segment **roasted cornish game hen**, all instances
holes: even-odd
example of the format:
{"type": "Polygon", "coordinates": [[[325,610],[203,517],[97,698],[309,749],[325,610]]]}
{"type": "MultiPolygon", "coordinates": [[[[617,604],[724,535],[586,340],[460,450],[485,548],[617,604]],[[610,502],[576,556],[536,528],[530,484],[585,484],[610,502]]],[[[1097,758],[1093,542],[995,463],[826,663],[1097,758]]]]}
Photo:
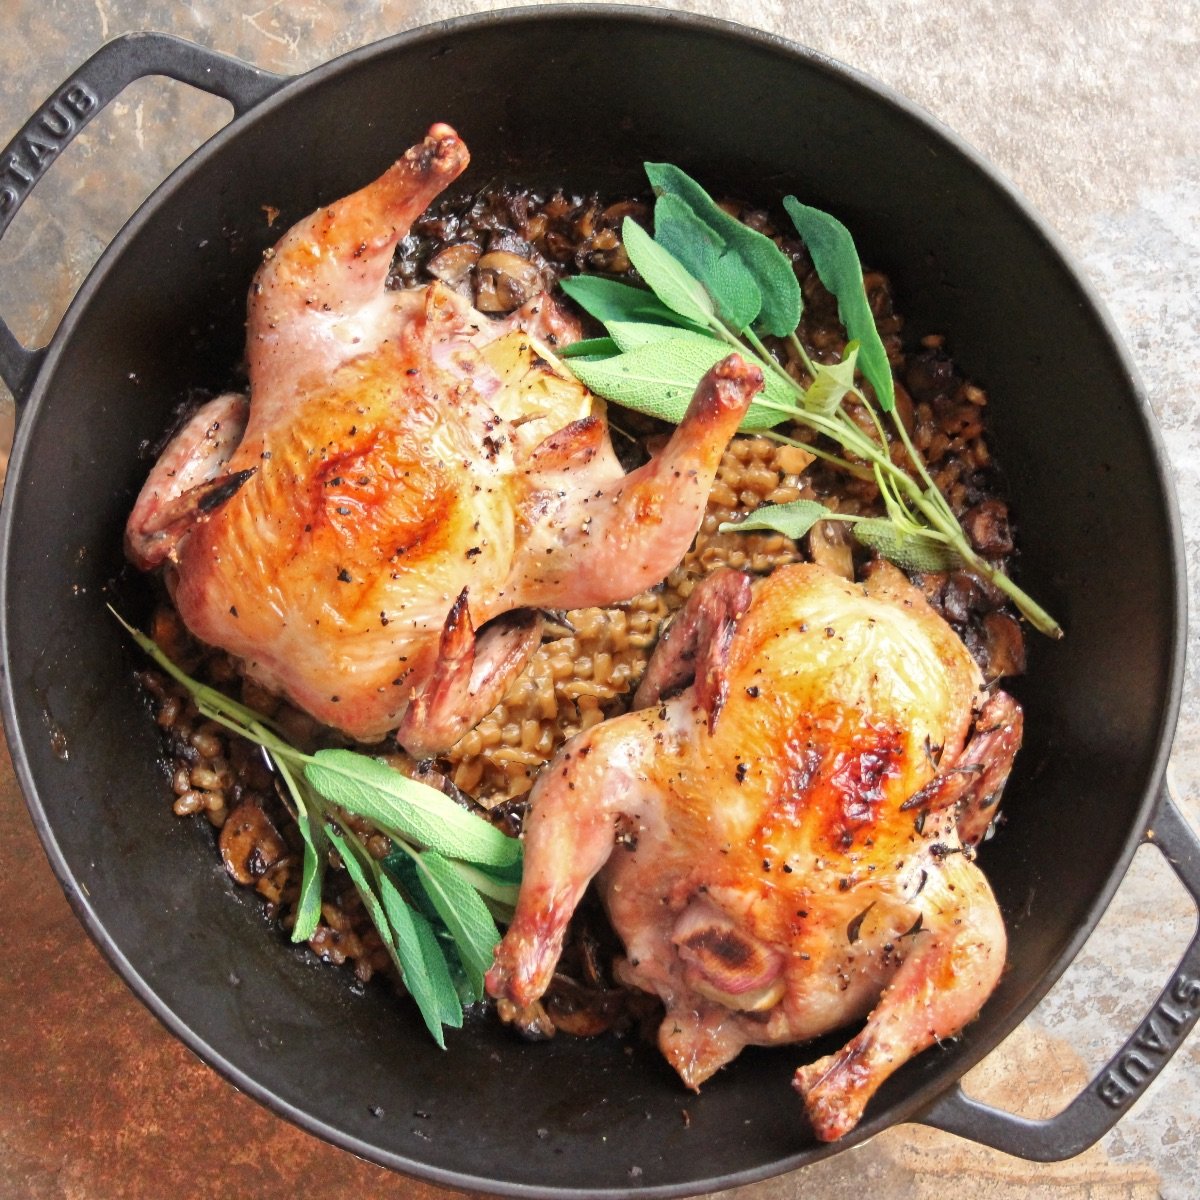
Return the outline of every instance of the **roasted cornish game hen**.
{"type": "Polygon", "coordinates": [[[602,405],[555,363],[551,347],[578,339],[577,325],[547,295],[537,296],[505,321],[490,320],[442,283],[400,292],[385,287],[393,251],[416,217],[467,166],[468,152],[453,130],[439,123],[376,182],[302,220],[267,254],[249,296],[247,355],[249,398],[228,393],[205,404],[173,440],[148,478],[127,525],[126,552],[143,569],[166,563],[166,581],[182,619],[195,636],[240,658],[248,675],[334,728],[367,742],[395,730],[398,742],[417,757],[445,750],[496,704],[540,641],[540,610],[614,604],[659,581],[681,558],[697,530],[721,454],[761,382],[761,373],[732,356],[706,376],[682,422],[658,457],[626,476],[612,452],[602,405]]]}
{"type": "Polygon", "coordinates": [[[991,819],[1021,738],[1021,710],[1005,693],[984,691],[978,669],[959,638],[896,568],[879,562],[860,586],[810,563],[786,567],[757,582],[726,568],[701,583],[662,639],[635,701],[641,708],[582,733],[566,745],[535,787],[526,828],[525,874],[517,911],[486,982],[492,995],[527,1007],[550,983],[570,915],[594,875],[626,955],[616,970],[623,982],[659,996],[666,1008],[658,1045],[687,1085],[696,1087],[750,1044],[770,1045],[811,1039],[866,1017],[865,1027],[840,1051],[798,1070],[794,1079],[818,1138],[833,1140],[853,1128],[874,1091],[897,1067],[938,1039],[951,1037],[977,1014],[1004,969],[1006,938],[1000,912],[972,851],[991,819]]]}

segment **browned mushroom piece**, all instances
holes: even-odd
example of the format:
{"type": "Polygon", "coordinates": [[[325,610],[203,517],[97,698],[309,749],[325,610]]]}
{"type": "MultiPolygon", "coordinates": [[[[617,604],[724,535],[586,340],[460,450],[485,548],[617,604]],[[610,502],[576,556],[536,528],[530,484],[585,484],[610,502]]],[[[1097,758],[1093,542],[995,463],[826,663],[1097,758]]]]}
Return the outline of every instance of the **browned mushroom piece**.
{"type": "Polygon", "coordinates": [[[467,242],[447,246],[426,263],[426,269],[431,276],[442,281],[467,299],[471,299],[471,273],[480,259],[480,248],[473,243],[467,242]]]}
{"type": "Polygon", "coordinates": [[[279,860],[287,853],[286,844],[263,809],[253,801],[244,801],[229,814],[219,835],[219,849],[227,871],[236,882],[245,885],[255,884],[279,860]]]}
{"type": "Polygon", "coordinates": [[[809,533],[809,551],[813,561],[845,579],[853,581],[854,573],[852,549],[845,524],[841,522],[818,521],[809,533]]]}
{"type": "Polygon", "coordinates": [[[577,1037],[593,1037],[609,1031],[626,1012],[628,994],[624,989],[610,990],[590,987],[560,973],[555,975],[550,988],[543,999],[546,1015],[556,1030],[577,1037]]]}
{"type": "Polygon", "coordinates": [[[630,270],[631,265],[618,231],[611,228],[600,229],[589,241],[585,256],[587,265],[594,270],[612,274],[622,274],[630,270]]]}
{"type": "Polygon", "coordinates": [[[985,675],[989,682],[1006,677],[1024,674],[1026,665],[1024,637],[1018,621],[1003,610],[986,613],[982,620],[982,628],[985,642],[986,654],[984,666],[985,675]]]}
{"type": "Polygon", "coordinates": [[[289,886],[293,883],[293,867],[297,861],[292,855],[284,855],[271,865],[262,876],[256,880],[255,889],[267,902],[271,911],[275,911],[286,899],[289,886]]]}
{"type": "Polygon", "coordinates": [[[967,511],[962,518],[962,524],[976,550],[987,555],[1006,555],[1012,553],[1014,547],[1007,505],[1001,500],[989,497],[967,511]]]}
{"type": "Polygon", "coordinates": [[[478,260],[475,305],[479,311],[487,313],[500,313],[512,311],[544,289],[544,282],[540,270],[533,262],[510,251],[493,249],[478,260]]]}

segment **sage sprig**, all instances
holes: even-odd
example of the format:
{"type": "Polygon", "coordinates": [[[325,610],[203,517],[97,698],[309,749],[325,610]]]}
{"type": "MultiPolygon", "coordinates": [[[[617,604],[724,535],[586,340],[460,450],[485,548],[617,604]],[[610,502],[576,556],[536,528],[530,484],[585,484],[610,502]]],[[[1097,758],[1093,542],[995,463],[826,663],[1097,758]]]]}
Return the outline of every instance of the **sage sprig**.
{"type": "Polygon", "coordinates": [[[287,742],[276,722],[186,674],[151,640],[109,608],[144,653],[188,691],[202,715],[263,748],[291,802],[304,843],[302,878],[292,942],[303,943],[313,937],[320,914],[322,885],[331,849],[336,851],[436,1044],[445,1049],[443,1027],[461,1028],[464,1006],[483,998],[483,977],[500,936],[494,917],[510,918],[521,876],[522,845],[436,789],[409,778],[377,758],[338,748],[305,753],[287,742]],[[393,841],[393,851],[380,863],[341,814],[363,816],[393,841]]]}
{"type": "MultiPolygon", "coordinates": [[[[834,217],[787,196],[784,207],[808,249],[820,281],[834,297],[849,340],[840,363],[813,362],[797,336],[804,302],[792,264],[773,241],[725,213],[698,183],[674,165],[649,163],[644,166],[656,194],[653,236],[628,217],[622,227],[626,253],[650,291],[594,275],[563,279],[562,289],[605,327],[607,334],[559,351],[568,368],[592,391],[619,404],[673,423],[681,421],[701,377],[732,349],[762,368],[766,385],[750,407],[740,427],[802,448],[848,472],[876,482],[886,514],[882,517],[852,518],[825,510],[803,526],[803,533],[821,519],[852,520],[855,538],[906,569],[928,571],[965,566],[1000,588],[1037,630],[1057,638],[1063,633],[1054,618],[1000,569],[977,553],[897,415],[891,368],[869,304],[857,251],[849,231],[834,217]],[[766,334],[785,339],[809,379],[806,386],[791,375],[762,343],[766,334]],[[836,443],[848,457],[775,431],[785,420],[801,424],[836,443]],[[893,461],[883,420],[889,417],[911,467],[893,461]],[[851,397],[869,414],[874,432],[865,432],[844,407],[851,397]],[[874,399],[857,383],[860,372],[874,399]]],[[[798,529],[812,510],[768,505],[751,519],[723,529],[798,529]]]]}
{"type": "Polygon", "coordinates": [[[738,522],[725,522],[718,526],[719,532],[748,532],[764,530],[781,533],[795,541],[804,536],[821,520],[850,523],[857,539],[906,570],[925,572],[947,571],[962,566],[961,561],[952,547],[921,532],[916,535],[910,534],[891,520],[840,513],[816,501],[802,499],[792,502],[765,506],[738,522]]]}

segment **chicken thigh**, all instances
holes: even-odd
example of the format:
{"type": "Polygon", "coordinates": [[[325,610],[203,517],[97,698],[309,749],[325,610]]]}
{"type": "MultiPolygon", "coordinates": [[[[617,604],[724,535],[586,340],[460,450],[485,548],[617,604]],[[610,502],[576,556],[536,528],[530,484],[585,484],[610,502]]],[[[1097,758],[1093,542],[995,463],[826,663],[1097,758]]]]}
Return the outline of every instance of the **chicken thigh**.
{"type": "Polygon", "coordinates": [[[540,640],[540,609],[612,604],[656,583],[679,561],[698,528],[721,454],[761,382],[761,372],[732,355],[704,378],[682,423],[657,458],[626,476],[612,452],[602,406],[557,363],[550,346],[578,339],[577,323],[543,294],[503,321],[487,319],[442,283],[400,292],[385,287],[393,251],[416,217],[467,166],[467,150],[449,126],[437,125],[376,182],[300,221],[268,254],[253,283],[248,308],[249,399],[229,393],[206,404],[170,443],[141,492],[126,527],[126,553],[143,570],[165,563],[167,583],[182,619],[195,636],[240,657],[249,676],[357,740],[373,741],[390,732],[416,757],[447,749],[496,704],[540,640]]]}
{"type": "Polygon", "coordinates": [[[855,1126],[870,1096],[895,1069],[936,1040],[951,1037],[978,1013],[1004,969],[1006,939],[1000,912],[972,853],[992,817],[1021,737],[1021,710],[1007,695],[985,693],[978,670],[960,639],[895,568],[881,562],[860,587],[810,563],[785,567],[754,585],[742,574],[724,569],[701,583],[661,640],[636,698],[644,707],[591,729],[567,744],[536,785],[526,828],[525,869],[518,907],[486,981],[490,994],[525,1007],[541,996],[551,980],[568,920],[593,875],[626,953],[616,970],[621,981],[659,996],[666,1008],[658,1045],[687,1085],[696,1087],[746,1047],[808,1040],[866,1017],[865,1027],[839,1052],[796,1071],[795,1082],[818,1138],[832,1141],[855,1126]]]}

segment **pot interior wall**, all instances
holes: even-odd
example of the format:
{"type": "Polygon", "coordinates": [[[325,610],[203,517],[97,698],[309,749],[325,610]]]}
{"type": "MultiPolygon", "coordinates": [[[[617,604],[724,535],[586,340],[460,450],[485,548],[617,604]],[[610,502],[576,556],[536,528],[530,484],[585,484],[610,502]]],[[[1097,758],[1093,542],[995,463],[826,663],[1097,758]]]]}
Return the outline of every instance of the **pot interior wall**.
{"type": "Polygon", "coordinates": [[[189,388],[228,385],[242,349],[245,289],[262,252],[292,219],[368,181],[437,119],[455,124],[475,156],[463,187],[498,178],[620,193],[643,188],[642,159],[677,161],[715,190],[772,202],[790,191],[839,215],[857,236],[865,260],[891,273],[911,335],[945,332],[951,353],[990,393],[993,448],[1008,472],[1023,551],[1021,579],[1066,625],[1065,642],[1034,640],[1029,676],[1013,687],[1028,708],[1027,744],[1007,799],[1007,824],[981,857],[1010,923],[1010,969],[983,1016],[957,1044],[921,1056],[886,1087],[860,1134],[901,1117],[1000,1039],[1116,881],[1157,763],[1172,688],[1178,619],[1172,519],[1150,434],[1123,362],[1068,271],[1005,193],[926,124],[838,71],[769,43],[658,15],[547,17],[528,12],[501,25],[479,21],[365,51],[301,81],[222,135],[178,174],[125,233],[67,320],[26,425],[9,484],[6,632],[16,729],[45,814],[48,842],[83,890],[72,898],[132,983],[213,1062],[277,1106],[369,1156],[434,1176],[540,1188],[685,1187],[793,1165],[824,1152],[805,1130],[787,1083],[799,1052],[749,1053],[696,1097],[684,1093],[653,1050],[603,1041],[521,1045],[482,1020],[438,1053],[405,1005],[376,987],[355,995],[342,976],[283,946],[249,900],[227,883],[202,830],[171,815],[155,737],[130,676],[136,660],[103,607],[120,564],[121,525],[149,465],[146,453],[189,388]],[[264,205],[283,214],[270,228],[264,205]]]}

